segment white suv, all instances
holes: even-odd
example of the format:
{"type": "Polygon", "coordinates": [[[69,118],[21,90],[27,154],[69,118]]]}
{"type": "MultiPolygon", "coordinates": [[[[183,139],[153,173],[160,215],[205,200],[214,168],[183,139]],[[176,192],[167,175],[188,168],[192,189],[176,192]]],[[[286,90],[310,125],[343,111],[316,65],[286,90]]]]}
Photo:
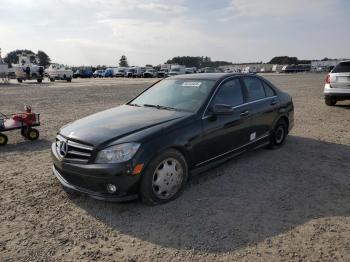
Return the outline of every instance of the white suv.
{"type": "Polygon", "coordinates": [[[327,76],[324,89],[325,101],[326,105],[330,106],[334,106],[337,101],[350,100],[350,60],[348,61],[344,61],[339,63],[327,76]]]}

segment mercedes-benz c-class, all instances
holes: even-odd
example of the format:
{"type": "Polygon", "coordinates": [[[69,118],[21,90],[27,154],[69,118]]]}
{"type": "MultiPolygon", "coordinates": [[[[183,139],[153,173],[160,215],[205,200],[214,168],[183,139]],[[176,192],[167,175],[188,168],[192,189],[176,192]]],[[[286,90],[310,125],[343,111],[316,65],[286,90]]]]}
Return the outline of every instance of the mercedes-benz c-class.
{"type": "Polygon", "coordinates": [[[275,87],[272,83],[257,75],[243,74],[223,74],[194,74],[174,76],[155,83],[126,104],[76,120],[60,129],[52,146],[53,166],[53,173],[67,191],[84,193],[98,199],[110,201],[129,201],[139,197],[147,204],[161,204],[177,198],[182,192],[190,174],[203,172],[201,171],[251,149],[268,146],[272,148],[277,148],[284,144],[286,138],[294,123],[294,110],[291,96],[275,87]]]}

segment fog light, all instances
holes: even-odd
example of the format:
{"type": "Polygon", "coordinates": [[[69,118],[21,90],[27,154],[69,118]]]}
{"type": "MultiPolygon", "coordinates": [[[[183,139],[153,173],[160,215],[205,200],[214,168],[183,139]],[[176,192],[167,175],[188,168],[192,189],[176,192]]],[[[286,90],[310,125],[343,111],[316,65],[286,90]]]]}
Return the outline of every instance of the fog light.
{"type": "Polygon", "coordinates": [[[106,188],[109,193],[114,193],[118,190],[117,189],[116,185],[112,184],[107,184],[106,188]]]}

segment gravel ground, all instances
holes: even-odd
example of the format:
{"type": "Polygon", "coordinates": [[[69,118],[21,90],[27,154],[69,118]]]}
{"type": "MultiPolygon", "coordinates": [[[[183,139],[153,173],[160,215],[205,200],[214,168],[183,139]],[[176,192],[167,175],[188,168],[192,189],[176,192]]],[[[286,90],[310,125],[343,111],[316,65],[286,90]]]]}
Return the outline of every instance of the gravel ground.
{"type": "Polygon", "coordinates": [[[274,151],[262,149],[242,155],[218,167],[192,178],[182,196],[169,204],[149,208],[138,202],[120,204],[100,202],[84,196],[69,197],[62,191],[58,181],[51,174],[50,146],[59,127],[75,119],[124,103],[155,80],[135,79],[107,79],[75,80],[71,83],[60,82],[39,84],[35,83],[0,85],[0,112],[18,112],[24,103],[30,104],[42,116],[41,139],[35,142],[24,141],[18,132],[9,133],[9,144],[0,150],[0,261],[90,261],[94,260],[113,261],[331,261],[350,261],[350,101],[340,103],[334,107],[326,107],[322,96],[324,74],[300,74],[295,75],[265,75],[269,80],[293,96],[295,107],[295,126],[283,148],[274,151]]]}

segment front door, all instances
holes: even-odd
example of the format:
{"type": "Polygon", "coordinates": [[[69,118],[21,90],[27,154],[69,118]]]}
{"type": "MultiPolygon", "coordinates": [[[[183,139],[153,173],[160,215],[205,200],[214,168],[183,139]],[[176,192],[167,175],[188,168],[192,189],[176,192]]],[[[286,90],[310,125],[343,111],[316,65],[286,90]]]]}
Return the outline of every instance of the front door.
{"type": "Polygon", "coordinates": [[[249,105],[244,105],[246,98],[239,77],[235,77],[223,82],[211,101],[202,120],[202,134],[195,149],[196,154],[196,164],[197,166],[219,158],[229,154],[235,149],[240,147],[247,143],[250,140],[245,130],[249,129],[248,121],[249,117],[249,105]],[[211,108],[215,105],[230,105],[233,109],[232,113],[228,115],[215,115],[211,114],[211,108]]]}

